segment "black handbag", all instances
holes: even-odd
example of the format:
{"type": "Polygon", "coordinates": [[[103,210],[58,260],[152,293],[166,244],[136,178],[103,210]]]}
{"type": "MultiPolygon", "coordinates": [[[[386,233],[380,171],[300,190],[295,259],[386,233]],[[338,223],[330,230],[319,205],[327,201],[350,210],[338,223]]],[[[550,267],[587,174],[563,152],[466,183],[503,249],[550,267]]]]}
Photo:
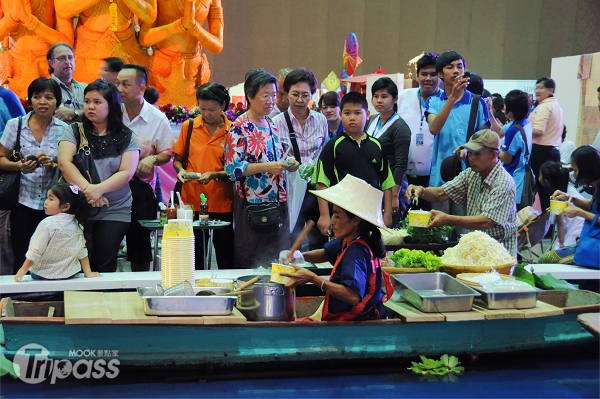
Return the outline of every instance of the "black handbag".
{"type": "Polygon", "coordinates": [[[131,214],[132,220],[154,220],[157,216],[157,211],[158,201],[152,189],[151,185],[141,180],[135,175],[132,180],[130,180],[129,184],[132,195],[132,205],[131,214]]]}
{"type": "MultiPolygon", "coordinates": [[[[277,186],[277,202],[249,203],[245,196],[247,217],[250,227],[254,230],[264,232],[272,231],[278,229],[279,227],[281,217],[279,207],[279,190],[277,186]]],[[[271,137],[273,144],[274,151],[273,154],[276,163],[277,161],[277,151],[275,147],[272,130],[270,128],[271,137]]]]}
{"type": "MultiPolygon", "coordinates": [[[[192,134],[193,130],[193,126],[194,118],[189,118],[189,122],[186,140],[182,162],[181,162],[183,169],[187,169],[191,139],[192,134]]],[[[179,192],[181,193],[183,185],[182,182],[177,179],[173,192],[179,192]]],[[[176,195],[175,200],[178,204],[179,201],[176,195]]],[[[171,204],[171,206],[175,206],[175,204],[171,204]]]]}
{"type": "MultiPolygon", "coordinates": [[[[98,184],[101,182],[94,163],[91,153],[88,140],[85,134],[84,128],[82,122],[72,123],[71,127],[77,140],[77,151],[73,157],[73,163],[85,179],[92,184],[98,184]]],[[[54,174],[51,185],[63,182],[66,183],[61,170],[57,167],[54,174]]],[[[92,217],[96,216],[100,213],[101,209],[100,207],[94,207],[88,204],[86,211],[86,217],[92,217]]]]}
{"type": "MultiPolygon", "coordinates": [[[[11,210],[18,202],[21,173],[20,171],[8,171],[0,170],[0,210],[11,210]]],[[[18,119],[18,128],[15,145],[15,148],[7,159],[12,162],[17,162],[22,159],[20,139],[21,135],[22,121],[21,115],[18,119]]]]}

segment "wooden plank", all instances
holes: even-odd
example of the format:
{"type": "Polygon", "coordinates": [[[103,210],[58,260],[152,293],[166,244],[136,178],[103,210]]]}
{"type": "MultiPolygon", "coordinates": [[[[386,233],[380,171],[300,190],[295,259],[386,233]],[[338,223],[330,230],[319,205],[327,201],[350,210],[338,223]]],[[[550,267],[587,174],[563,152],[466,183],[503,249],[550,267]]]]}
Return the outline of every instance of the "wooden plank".
{"type": "Polygon", "coordinates": [[[228,324],[232,325],[239,324],[245,324],[247,320],[246,319],[237,308],[234,307],[232,313],[233,314],[222,316],[203,316],[204,323],[205,325],[228,324]]]}
{"type": "Polygon", "coordinates": [[[471,310],[472,311],[456,312],[450,312],[440,313],[445,317],[445,321],[450,322],[465,321],[480,320],[484,320],[485,316],[482,313],[471,310]]]}
{"type": "Polygon", "coordinates": [[[493,310],[487,309],[478,305],[473,305],[473,310],[480,313],[484,315],[485,320],[510,319],[523,319],[526,317],[522,311],[515,309],[509,309],[493,310]]]}
{"type": "Polygon", "coordinates": [[[105,306],[109,309],[111,316],[112,324],[158,324],[158,316],[147,316],[144,312],[142,299],[137,292],[112,292],[110,293],[104,293],[104,300],[105,306]]]}
{"type": "Polygon", "coordinates": [[[70,291],[64,292],[65,308],[65,324],[111,324],[112,320],[110,310],[105,306],[104,299],[104,293],[100,292],[70,291]]]}
{"type": "Polygon", "coordinates": [[[564,313],[562,309],[538,300],[535,308],[527,309],[519,309],[525,314],[525,318],[529,318],[544,317],[551,316],[560,315],[564,313]]]}
{"type": "Polygon", "coordinates": [[[158,316],[158,324],[161,325],[204,325],[204,318],[201,316],[158,316]]]}
{"type": "Polygon", "coordinates": [[[578,316],[577,319],[580,324],[589,332],[596,338],[600,338],[600,313],[586,313],[578,316]]]}
{"type": "Polygon", "coordinates": [[[437,313],[425,313],[418,310],[408,303],[404,302],[387,301],[384,304],[385,307],[398,315],[400,319],[407,323],[412,322],[438,322],[445,321],[445,317],[441,314],[437,313]]]}

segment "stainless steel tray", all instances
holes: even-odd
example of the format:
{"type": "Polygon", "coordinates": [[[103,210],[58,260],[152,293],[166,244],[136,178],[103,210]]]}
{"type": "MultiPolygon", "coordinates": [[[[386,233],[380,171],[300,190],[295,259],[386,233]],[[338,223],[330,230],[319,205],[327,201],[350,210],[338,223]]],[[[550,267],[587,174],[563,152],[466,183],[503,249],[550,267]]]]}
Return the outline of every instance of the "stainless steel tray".
{"type": "Polygon", "coordinates": [[[474,289],[482,293],[482,296],[476,300],[477,303],[482,305],[489,309],[527,309],[536,307],[538,293],[544,290],[533,287],[530,290],[517,292],[490,292],[481,287],[474,287],[474,289]]]}
{"type": "MultiPolygon", "coordinates": [[[[140,287],[137,290],[143,301],[144,311],[146,315],[161,316],[191,316],[228,315],[232,313],[233,307],[237,298],[236,296],[144,296],[145,292],[152,287],[140,287]]],[[[194,287],[194,293],[204,290],[209,290],[218,293],[224,293],[230,290],[218,287],[194,287]]]]}
{"type": "Polygon", "coordinates": [[[404,299],[423,312],[442,312],[467,311],[471,309],[474,297],[482,295],[470,287],[462,283],[445,273],[418,273],[416,274],[396,274],[392,275],[396,282],[396,289],[404,299]]]}

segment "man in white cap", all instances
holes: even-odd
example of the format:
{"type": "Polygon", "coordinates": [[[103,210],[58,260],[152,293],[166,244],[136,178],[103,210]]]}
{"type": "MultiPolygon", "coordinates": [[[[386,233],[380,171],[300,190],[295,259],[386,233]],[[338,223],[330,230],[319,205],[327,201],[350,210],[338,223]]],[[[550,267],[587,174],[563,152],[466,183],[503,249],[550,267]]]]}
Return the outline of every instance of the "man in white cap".
{"type": "Polygon", "coordinates": [[[430,187],[426,188],[410,185],[406,194],[408,198],[421,197],[430,202],[444,201],[450,199],[457,203],[467,202],[467,216],[462,216],[449,215],[439,211],[431,210],[432,218],[427,228],[450,225],[471,230],[482,230],[504,245],[513,256],[517,254],[516,195],[516,187],[513,179],[503,166],[498,157],[500,146],[500,137],[488,128],[475,133],[467,143],[457,150],[467,149],[470,167],[460,173],[457,177],[440,187],[430,187]]]}

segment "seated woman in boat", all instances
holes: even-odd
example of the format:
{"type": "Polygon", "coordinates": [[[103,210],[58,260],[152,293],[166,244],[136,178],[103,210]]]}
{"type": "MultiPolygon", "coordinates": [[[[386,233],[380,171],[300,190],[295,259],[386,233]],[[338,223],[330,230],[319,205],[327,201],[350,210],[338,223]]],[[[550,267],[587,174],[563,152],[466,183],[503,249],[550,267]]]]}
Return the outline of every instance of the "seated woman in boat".
{"type": "Polygon", "coordinates": [[[593,198],[589,200],[573,197],[564,192],[558,190],[554,192],[550,199],[561,201],[570,201],[568,206],[561,214],[569,218],[580,217],[584,218],[584,225],[582,229],[580,239],[574,251],[573,263],[577,265],[599,268],[600,262],[600,152],[591,146],[581,146],[572,153],[571,160],[571,167],[573,170],[575,178],[575,186],[591,186],[595,189],[593,198]]]}
{"type": "Polygon", "coordinates": [[[385,228],[380,207],[384,194],[363,181],[349,174],[341,182],[327,189],[312,191],[315,195],[324,199],[333,204],[332,228],[336,239],[325,244],[324,248],[304,253],[304,259],[309,262],[318,263],[328,261],[334,265],[329,280],[325,279],[306,269],[296,266],[296,272],[292,274],[281,274],[292,279],[287,285],[292,287],[310,282],[320,287],[326,293],[322,311],[322,321],[370,320],[386,318],[386,312],[383,303],[391,297],[393,290],[389,276],[381,267],[380,258],[384,258],[385,252],[379,228],[385,228]]]}

